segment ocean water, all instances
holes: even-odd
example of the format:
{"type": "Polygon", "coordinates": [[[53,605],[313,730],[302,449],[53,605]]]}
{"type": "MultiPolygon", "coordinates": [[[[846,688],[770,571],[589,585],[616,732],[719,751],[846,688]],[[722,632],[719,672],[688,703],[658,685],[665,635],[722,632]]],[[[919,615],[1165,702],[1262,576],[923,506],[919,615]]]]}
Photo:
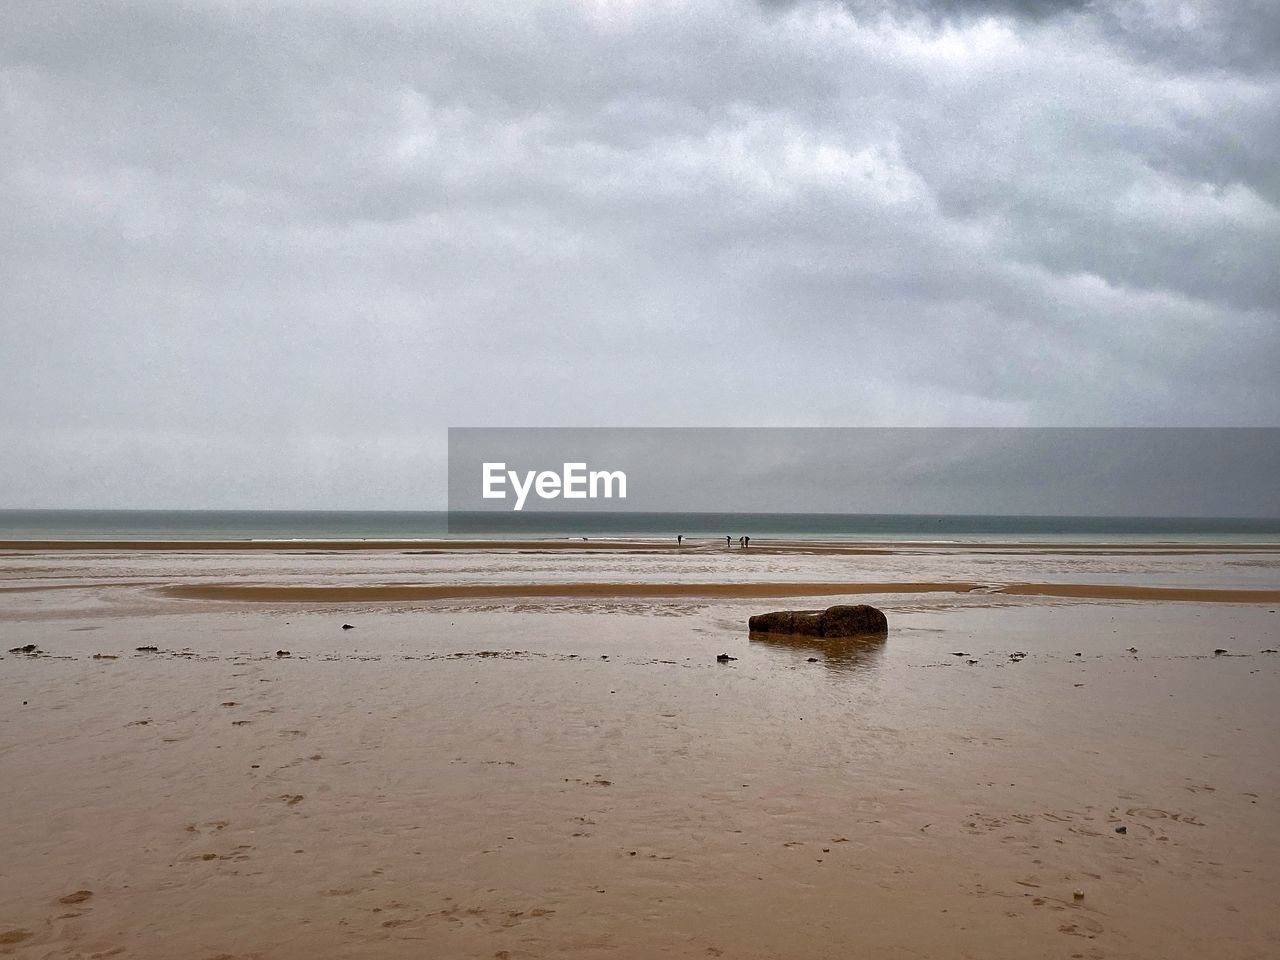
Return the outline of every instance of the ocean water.
{"type": "Polygon", "coordinates": [[[0,540],[47,539],[127,540],[251,540],[255,539],[380,540],[518,536],[533,538],[617,537],[662,540],[682,535],[691,539],[756,538],[953,541],[1280,542],[1280,519],[1201,518],[815,514],[520,512],[448,513],[439,511],[226,511],[76,510],[0,510],[0,540]]]}

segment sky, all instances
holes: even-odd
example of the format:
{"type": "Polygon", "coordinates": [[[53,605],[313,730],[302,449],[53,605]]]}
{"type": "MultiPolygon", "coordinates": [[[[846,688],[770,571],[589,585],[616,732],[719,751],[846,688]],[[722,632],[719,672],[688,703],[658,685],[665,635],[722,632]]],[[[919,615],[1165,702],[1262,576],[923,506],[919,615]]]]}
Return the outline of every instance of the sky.
{"type": "Polygon", "coordinates": [[[1280,426],[1280,5],[1269,0],[672,0],[249,2],[202,0],[6,0],[0,62],[0,507],[430,509],[444,506],[448,426],[1280,426]]]}

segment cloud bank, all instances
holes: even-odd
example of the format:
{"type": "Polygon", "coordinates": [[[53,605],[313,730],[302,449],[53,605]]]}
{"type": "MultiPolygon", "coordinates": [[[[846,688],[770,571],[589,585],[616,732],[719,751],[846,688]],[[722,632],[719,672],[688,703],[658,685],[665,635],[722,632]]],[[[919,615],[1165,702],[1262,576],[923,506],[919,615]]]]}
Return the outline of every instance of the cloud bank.
{"type": "Polygon", "coordinates": [[[1280,417],[1280,7],[1268,2],[980,0],[801,2],[591,0],[510,4],[335,3],[139,0],[111,5],[13,0],[0,36],[0,436],[0,506],[393,508],[442,507],[447,425],[1278,425],[1280,417]]]}

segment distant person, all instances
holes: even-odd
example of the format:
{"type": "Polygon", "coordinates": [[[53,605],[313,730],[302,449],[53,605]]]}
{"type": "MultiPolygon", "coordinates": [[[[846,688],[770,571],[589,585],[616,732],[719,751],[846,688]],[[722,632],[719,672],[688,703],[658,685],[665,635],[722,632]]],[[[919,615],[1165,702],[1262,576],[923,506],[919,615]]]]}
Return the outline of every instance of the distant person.
{"type": "Polygon", "coordinates": [[[678,545],[682,545],[683,536],[682,535],[678,535],[677,539],[678,543],[678,545]]]}
{"type": "Polygon", "coordinates": [[[731,537],[728,535],[726,535],[726,547],[729,548],[731,547],[731,537]]]}
{"type": "Polygon", "coordinates": [[[745,535],[744,540],[744,549],[749,547],[750,537],[745,535]]]}

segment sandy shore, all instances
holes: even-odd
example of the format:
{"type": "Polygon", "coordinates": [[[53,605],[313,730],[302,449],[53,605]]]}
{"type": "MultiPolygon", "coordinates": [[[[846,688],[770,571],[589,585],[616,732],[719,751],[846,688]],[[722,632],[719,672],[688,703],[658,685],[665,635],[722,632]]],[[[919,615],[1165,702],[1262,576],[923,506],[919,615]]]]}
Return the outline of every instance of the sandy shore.
{"type": "Polygon", "coordinates": [[[412,585],[404,584],[347,587],[204,584],[162,588],[165,595],[179,599],[204,599],[236,601],[246,603],[348,603],[458,599],[587,598],[780,598],[945,593],[974,593],[1068,597],[1088,599],[1151,600],[1215,603],[1280,603],[1280,590],[1232,590],[1089,584],[1018,583],[995,585],[960,582],[755,582],[751,583],[616,583],[412,585]]]}
{"type": "Polygon", "coordinates": [[[28,957],[688,957],[1259,958],[1280,955],[1273,894],[1280,888],[1280,654],[1280,555],[1256,549],[1147,552],[886,547],[884,553],[742,552],[473,546],[420,554],[420,546],[316,552],[181,545],[170,549],[6,547],[0,562],[0,627],[6,648],[35,644],[38,653],[0,653],[0,954],[28,957]],[[816,607],[847,595],[885,608],[892,628],[884,644],[751,641],[744,622],[773,596],[816,607]]]}

